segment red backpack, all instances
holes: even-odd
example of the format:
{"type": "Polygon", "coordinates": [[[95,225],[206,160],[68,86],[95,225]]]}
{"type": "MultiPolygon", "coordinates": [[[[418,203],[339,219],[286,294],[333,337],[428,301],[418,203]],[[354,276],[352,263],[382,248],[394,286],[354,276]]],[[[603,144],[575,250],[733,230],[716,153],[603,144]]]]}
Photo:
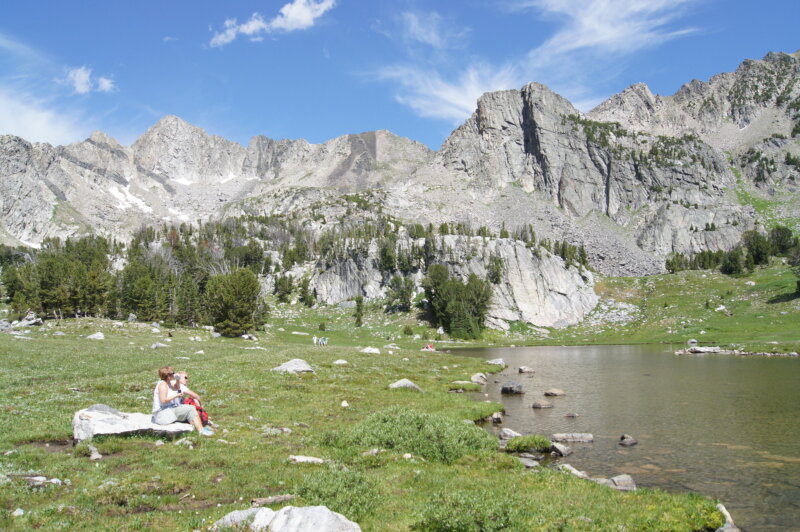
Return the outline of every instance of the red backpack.
{"type": "Polygon", "coordinates": [[[198,404],[194,398],[187,396],[183,398],[183,404],[187,404],[192,405],[196,408],[197,412],[200,417],[201,422],[203,426],[207,426],[209,422],[209,416],[207,412],[198,404]]]}

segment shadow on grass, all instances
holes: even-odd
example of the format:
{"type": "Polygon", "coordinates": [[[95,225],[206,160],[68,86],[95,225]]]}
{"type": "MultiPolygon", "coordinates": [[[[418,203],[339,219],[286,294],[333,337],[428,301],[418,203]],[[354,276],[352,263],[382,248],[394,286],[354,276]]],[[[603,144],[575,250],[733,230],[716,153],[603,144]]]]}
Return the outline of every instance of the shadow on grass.
{"type": "Polygon", "coordinates": [[[796,292],[787,293],[775,296],[766,301],[768,304],[783,303],[792,301],[796,299],[800,298],[800,292],[794,291],[796,292]]]}

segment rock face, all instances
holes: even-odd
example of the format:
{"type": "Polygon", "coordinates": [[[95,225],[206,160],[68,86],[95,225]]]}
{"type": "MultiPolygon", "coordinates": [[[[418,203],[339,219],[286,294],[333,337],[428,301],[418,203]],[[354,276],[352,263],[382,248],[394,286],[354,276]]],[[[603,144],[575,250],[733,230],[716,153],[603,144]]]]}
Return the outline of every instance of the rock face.
{"type": "Polygon", "coordinates": [[[75,413],[73,417],[73,439],[77,442],[90,439],[96,435],[121,434],[146,432],[176,434],[193,431],[193,427],[186,423],[174,423],[167,425],[159,425],[151,422],[151,415],[140,413],[124,413],[105,405],[97,404],[75,413]]]}

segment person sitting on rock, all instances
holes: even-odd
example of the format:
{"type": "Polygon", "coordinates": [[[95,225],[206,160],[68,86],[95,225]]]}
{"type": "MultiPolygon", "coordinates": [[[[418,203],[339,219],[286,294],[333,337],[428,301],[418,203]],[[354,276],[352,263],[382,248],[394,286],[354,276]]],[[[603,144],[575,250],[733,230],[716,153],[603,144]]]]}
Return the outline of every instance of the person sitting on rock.
{"type": "Polygon", "coordinates": [[[200,417],[201,424],[205,426],[210,424],[213,425],[209,418],[208,414],[204,409],[202,405],[202,401],[199,395],[188,387],[188,383],[189,377],[187,371],[179,371],[175,373],[175,379],[180,392],[184,394],[182,400],[182,404],[195,406],[197,412],[200,417]]]}
{"type": "Polygon", "coordinates": [[[154,388],[153,397],[152,422],[159,425],[167,425],[177,421],[190,423],[201,435],[208,436],[213,435],[213,431],[207,427],[203,427],[195,407],[191,405],[184,405],[180,403],[183,396],[176,381],[174,380],[175,372],[169,365],[159,369],[159,381],[154,388]]]}

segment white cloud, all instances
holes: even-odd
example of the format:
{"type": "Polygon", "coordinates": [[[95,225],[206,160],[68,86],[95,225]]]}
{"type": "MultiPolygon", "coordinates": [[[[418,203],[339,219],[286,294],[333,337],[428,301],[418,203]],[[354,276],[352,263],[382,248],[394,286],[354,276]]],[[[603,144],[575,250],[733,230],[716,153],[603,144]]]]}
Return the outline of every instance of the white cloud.
{"type": "Polygon", "coordinates": [[[72,69],[67,72],[66,82],[72,86],[75,93],[82,94],[87,94],[92,90],[91,69],[84,66],[72,69]]]}
{"type": "Polygon", "coordinates": [[[408,11],[400,14],[404,40],[416,42],[429,46],[434,49],[438,50],[457,47],[468,32],[468,28],[457,28],[451,24],[447,25],[443,20],[440,14],[436,12],[424,12],[408,11]]]}
{"type": "Polygon", "coordinates": [[[93,77],[91,69],[85,66],[74,68],[68,70],[65,79],[57,81],[70,85],[75,93],[80,94],[87,94],[93,91],[100,92],[112,92],[116,90],[116,85],[113,79],[107,76],[93,77]]]}
{"type": "MultiPolygon", "coordinates": [[[[601,101],[590,80],[606,75],[615,61],[622,57],[690,33],[694,29],[670,27],[683,14],[686,7],[702,0],[523,0],[515,3],[516,8],[534,12],[556,21],[556,29],[549,38],[520,57],[510,58],[502,64],[491,64],[470,59],[457,64],[462,57],[473,57],[463,53],[436,54],[420,59],[410,45],[406,47],[407,63],[386,66],[375,71],[377,79],[394,81],[399,87],[397,100],[409,106],[419,115],[457,122],[466,118],[474,111],[477,98],[486,91],[516,88],[529,81],[538,81],[549,85],[568,97],[578,99],[577,105],[582,109],[601,101]]],[[[448,34],[435,13],[424,16],[411,12],[403,14],[404,38],[425,44],[440,52],[447,48],[448,34]]]]}
{"type": "Polygon", "coordinates": [[[103,76],[100,76],[97,81],[97,91],[102,92],[112,92],[116,90],[116,86],[114,80],[103,76]]]}
{"type": "Polygon", "coordinates": [[[336,0],[295,0],[284,5],[273,19],[266,21],[260,13],[253,13],[247,21],[238,25],[236,19],[227,19],[224,23],[223,30],[214,34],[210,42],[210,46],[215,47],[223,46],[235,40],[239,34],[249,36],[251,41],[257,42],[264,39],[261,35],[280,31],[288,32],[307,29],[313,26],[318,18],[335,6],[336,0]]]}
{"type": "Polygon", "coordinates": [[[397,100],[409,106],[422,116],[447,120],[456,123],[469,116],[475,109],[477,100],[483,93],[518,86],[519,78],[515,68],[510,65],[499,68],[484,64],[474,64],[467,67],[454,81],[446,81],[436,70],[427,70],[409,66],[392,66],[381,69],[377,74],[379,79],[393,80],[400,84],[402,90],[396,96],[397,100]]]}
{"type": "Polygon", "coordinates": [[[48,107],[46,102],[38,101],[30,95],[16,91],[12,94],[6,89],[0,88],[0,134],[13,134],[33,142],[46,142],[56,145],[62,145],[77,141],[87,136],[89,128],[83,126],[80,117],[65,114],[48,107]]]}
{"type": "Polygon", "coordinates": [[[670,30],[666,26],[683,14],[682,7],[697,0],[584,0],[577,6],[574,0],[533,0],[525,3],[547,14],[563,17],[565,23],[556,33],[530,53],[546,60],[557,61],[559,56],[581,49],[587,49],[607,53],[632,53],[644,48],[656,46],[668,40],[695,31],[691,29],[670,30]]]}
{"type": "Polygon", "coordinates": [[[172,42],[180,40],[176,37],[170,36],[166,36],[162,38],[163,43],[164,42],[172,42]]]}

